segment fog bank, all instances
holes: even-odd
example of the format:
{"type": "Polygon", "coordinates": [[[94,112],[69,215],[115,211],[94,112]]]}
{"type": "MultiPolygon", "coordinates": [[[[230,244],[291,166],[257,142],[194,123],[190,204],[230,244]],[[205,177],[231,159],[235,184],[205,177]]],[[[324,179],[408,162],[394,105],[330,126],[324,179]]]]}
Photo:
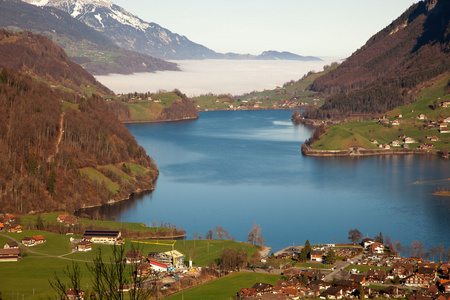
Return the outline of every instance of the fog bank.
{"type": "Polygon", "coordinates": [[[160,71],[153,73],[137,73],[129,75],[114,74],[102,76],[96,76],[96,79],[117,93],[142,92],[156,92],[160,90],[169,90],[178,89],[190,97],[210,93],[216,94],[227,93],[238,95],[256,90],[273,89],[291,80],[297,80],[310,71],[323,71],[323,66],[337,60],[327,59],[329,60],[307,62],[299,61],[269,61],[247,60],[197,60],[175,61],[182,71],[160,71]]]}

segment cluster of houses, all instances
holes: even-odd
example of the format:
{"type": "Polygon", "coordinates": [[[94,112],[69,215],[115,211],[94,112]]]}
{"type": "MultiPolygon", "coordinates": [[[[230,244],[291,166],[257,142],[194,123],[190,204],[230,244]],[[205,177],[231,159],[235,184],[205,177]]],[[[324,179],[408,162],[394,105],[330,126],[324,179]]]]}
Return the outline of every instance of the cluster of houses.
{"type": "Polygon", "coordinates": [[[145,258],[138,250],[129,250],[125,255],[125,262],[128,264],[137,264],[137,277],[147,277],[154,272],[158,273],[162,273],[174,271],[178,269],[184,268],[184,260],[185,256],[177,250],[173,250],[165,252],[150,252],[145,258]]]}
{"type": "MultiPolygon", "coordinates": [[[[367,272],[359,272],[356,267],[348,272],[341,269],[333,272],[339,272],[338,279],[324,281],[326,271],[312,270],[302,270],[295,267],[284,271],[283,275],[288,277],[288,281],[278,281],[276,285],[258,282],[250,288],[243,288],[237,293],[236,298],[241,299],[254,299],[277,300],[313,298],[328,299],[389,298],[406,298],[412,300],[450,300],[450,262],[437,263],[426,261],[420,258],[404,258],[389,255],[386,251],[386,246],[366,237],[362,243],[364,254],[357,264],[361,264],[370,266],[367,272]]],[[[311,252],[311,261],[321,261],[319,257],[321,251],[318,249],[311,252]],[[317,251],[317,256],[313,257],[314,251],[317,251]]],[[[353,251],[349,251],[350,255],[356,253],[353,251]]],[[[354,264],[357,259],[353,256],[354,264]]],[[[336,251],[340,248],[332,248],[336,251]]]]}
{"type": "MultiPolygon", "coordinates": [[[[390,149],[392,147],[402,147],[406,149],[407,149],[409,148],[409,144],[416,143],[418,142],[412,138],[407,136],[403,134],[400,134],[402,135],[398,135],[399,139],[391,141],[389,144],[381,144],[375,139],[370,139],[370,142],[377,145],[378,148],[386,149],[390,149]]],[[[434,145],[431,143],[423,143],[418,146],[418,149],[425,150],[430,150],[434,149],[434,145]]],[[[430,135],[426,135],[425,138],[431,142],[435,142],[439,141],[439,137],[430,135]]]]}
{"type": "Polygon", "coordinates": [[[23,229],[22,225],[16,224],[16,219],[14,215],[12,214],[2,214],[4,215],[0,215],[0,232],[7,232],[20,233],[24,230],[23,229]]]}

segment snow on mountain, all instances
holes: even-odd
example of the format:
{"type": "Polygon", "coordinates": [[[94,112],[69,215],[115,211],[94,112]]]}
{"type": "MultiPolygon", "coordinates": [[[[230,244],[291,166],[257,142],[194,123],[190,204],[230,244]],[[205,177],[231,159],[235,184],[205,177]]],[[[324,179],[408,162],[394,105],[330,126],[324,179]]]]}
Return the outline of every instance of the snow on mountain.
{"type": "Polygon", "coordinates": [[[119,6],[108,0],[22,0],[22,1],[39,6],[51,6],[67,12],[74,18],[82,22],[110,38],[115,44],[123,48],[164,59],[194,59],[217,58],[221,55],[201,45],[194,43],[185,37],[171,32],[155,23],[149,23],[130,13],[119,6]]]}

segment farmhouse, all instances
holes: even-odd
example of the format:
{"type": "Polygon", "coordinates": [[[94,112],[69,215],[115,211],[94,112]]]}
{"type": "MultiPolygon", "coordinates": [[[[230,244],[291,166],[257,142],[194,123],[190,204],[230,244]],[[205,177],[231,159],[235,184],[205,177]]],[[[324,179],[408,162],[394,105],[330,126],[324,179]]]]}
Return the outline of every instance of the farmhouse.
{"type": "Polygon", "coordinates": [[[323,258],[324,252],[321,250],[312,250],[310,254],[311,256],[311,260],[317,262],[321,262],[323,261],[322,256],[323,258]]]}
{"type": "Polygon", "coordinates": [[[143,257],[142,255],[139,251],[133,250],[129,250],[125,255],[126,264],[127,262],[128,264],[135,263],[140,263],[143,261],[143,257]]]}
{"type": "Polygon", "coordinates": [[[0,262],[18,261],[20,250],[18,249],[0,249],[0,262]]]}
{"type": "Polygon", "coordinates": [[[13,241],[8,243],[7,242],[4,246],[4,249],[17,249],[19,248],[19,244],[17,242],[13,241]]]}
{"type": "Polygon", "coordinates": [[[121,232],[119,231],[106,231],[90,230],[86,230],[84,234],[83,235],[83,240],[85,241],[89,241],[93,243],[106,244],[120,244],[122,243],[121,238],[121,232]]]}
{"type": "Polygon", "coordinates": [[[92,242],[86,241],[82,241],[77,244],[77,250],[82,252],[91,251],[92,249],[92,242]]]}

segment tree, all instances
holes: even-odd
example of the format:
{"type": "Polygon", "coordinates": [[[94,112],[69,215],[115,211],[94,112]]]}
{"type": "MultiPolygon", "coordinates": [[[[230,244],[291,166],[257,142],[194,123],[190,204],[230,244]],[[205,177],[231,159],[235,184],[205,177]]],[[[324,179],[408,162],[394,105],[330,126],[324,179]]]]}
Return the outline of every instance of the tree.
{"type": "Polygon", "coordinates": [[[44,230],[45,228],[43,221],[42,216],[39,214],[36,219],[36,228],[39,230],[44,230]]]}
{"type": "Polygon", "coordinates": [[[334,264],[336,260],[336,256],[333,250],[331,249],[330,248],[325,257],[325,263],[328,264],[334,264]]]}
{"type": "Polygon", "coordinates": [[[210,228],[210,231],[209,229],[205,236],[205,238],[211,240],[213,237],[213,232],[210,228]]]}
{"type": "Polygon", "coordinates": [[[426,251],[425,247],[422,242],[416,240],[412,242],[410,248],[410,256],[415,257],[424,257],[426,251]]]}
{"type": "Polygon", "coordinates": [[[219,259],[219,264],[218,264],[222,269],[227,270],[231,270],[238,269],[246,265],[247,263],[248,252],[239,247],[238,249],[227,248],[223,249],[223,250],[219,259]]]}
{"type": "Polygon", "coordinates": [[[225,238],[226,239],[232,239],[232,238],[229,234],[227,230],[220,226],[216,226],[213,228],[215,236],[219,239],[225,238]]]}
{"type": "Polygon", "coordinates": [[[380,235],[375,236],[375,241],[379,243],[384,244],[383,235],[381,231],[379,234],[380,235]]]}
{"type": "MultiPolygon", "coordinates": [[[[130,265],[124,264],[125,252],[125,246],[113,246],[112,253],[109,262],[104,262],[101,247],[98,251],[93,264],[87,264],[87,267],[93,276],[91,284],[92,290],[96,297],[94,298],[102,300],[105,299],[123,300],[125,297],[123,289],[117,288],[127,285],[134,286],[126,297],[133,300],[143,300],[149,298],[150,292],[145,287],[145,283],[144,278],[137,278],[137,264],[130,265]]],[[[67,292],[70,288],[76,291],[81,291],[80,284],[80,268],[76,263],[72,262],[72,267],[68,266],[64,273],[65,277],[67,277],[70,283],[65,285],[62,279],[55,274],[54,280],[49,281],[51,286],[58,295],[58,299],[67,299],[67,292]]]]}
{"type": "Polygon", "coordinates": [[[440,245],[436,246],[438,255],[439,255],[439,260],[440,262],[444,260],[444,256],[443,258],[445,251],[445,246],[442,244],[438,244],[440,245]]]}
{"type": "Polygon", "coordinates": [[[362,239],[363,235],[362,234],[359,230],[355,228],[356,229],[350,229],[349,231],[349,235],[348,239],[354,244],[359,243],[362,239]]]}
{"type": "Polygon", "coordinates": [[[398,241],[394,240],[393,243],[393,247],[394,249],[397,253],[399,256],[403,251],[403,245],[398,241]]]}
{"type": "Polygon", "coordinates": [[[438,250],[437,246],[433,246],[435,247],[430,248],[429,255],[431,255],[433,262],[434,260],[434,258],[437,253],[438,255],[438,250]]]}
{"type": "Polygon", "coordinates": [[[254,245],[256,245],[258,244],[262,246],[264,245],[264,239],[262,234],[260,225],[256,224],[256,222],[255,221],[253,227],[248,234],[248,242],[254,245]]]}

